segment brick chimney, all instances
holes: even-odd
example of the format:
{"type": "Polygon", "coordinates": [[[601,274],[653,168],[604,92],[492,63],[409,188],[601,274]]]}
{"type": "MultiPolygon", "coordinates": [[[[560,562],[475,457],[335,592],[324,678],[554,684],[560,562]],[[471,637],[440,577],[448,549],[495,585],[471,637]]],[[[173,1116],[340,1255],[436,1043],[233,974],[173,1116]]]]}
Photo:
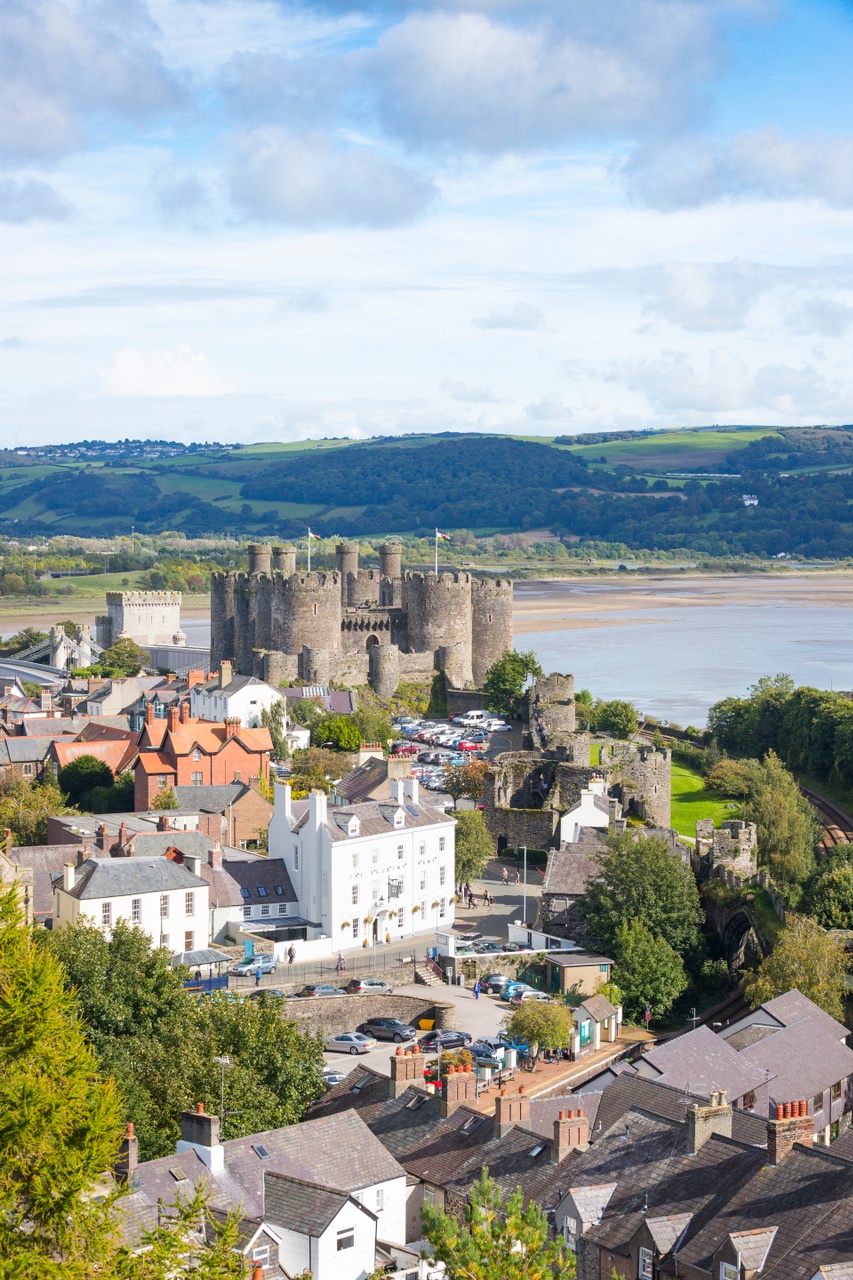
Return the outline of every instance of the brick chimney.
{"type": "Polygon", "coordinates": [[[394,1055],[390,1059],[390,1071],[389,1099],[396,1099],[412,1085],[422,1084],[424,1071],[424,1056],[418,1047],[408,1050],[399,1045],[394,1055]]]}
{"type": "Polygon", "coordinates": [[[155,718],[153,702],[149,702],[146,706],[145,711],[145,724],[150,725],[154,723],[155,718]]]}
{"type": "Polygon", "coordinates": [[[688,1150],[697,1153],[711,1135],[716,1134],[730,1138],[732,1134],[732,1109],[726,1100],[726,1091],[711,1090],[709,1104],[703,1105],[694,1104],[686,1113],[686,1118],[688,1141],[688,1150]]]}
{"type": "Polygon", "coordinates": [[[806,1100],[798,1100],[789,1103],[777,1104],[774,1118],[769,1119],[767,1123],[767,1155],[769,1164],[779,1165],[796,1143],[811,1145],[813,1141],[814,1127],[813,1117],[808,1115],[808,1105],[806,1100]]]}
{"type": "Polygon", "coordinates": [[[188,700],[182,700],[180,704],[180,723],[185,725],[189,723],[190,717],[190,705],[188,700]]]}
{"type": "Polygon", "coordinates": [[[506,1089],[502,1089],[500,1094],[496,1099],[496,1103],[493,1124],[493,1137],[502,1139],[515,1125],[530,1123],[530,1100],[525,1091],[525,1087],[521,1085],[517,1094],[508,1095],[506,1089]]]}
{"type": "Polygon", "coordinates": [[[181,1116],[181,1137],[176,1146],[177,1153],[194,1150],[205,1165],[214,1173],[224,1171],[224,1150],[219,1137],[220,1120],[218,1116],[205,1114],[203,1103],[197,1103],[195,1111],[182,1111],[181,1116]]]}
{"type": "Polygon", "coordinates": [[[236,716],[227,716],[224,721],[226,733],[226,737],[234,735],[238,733],[240,729],[240,718],[236,716]]]}
{"type": "Polygon", "coordinates": [[[572,1150],[580,1148],[585,1149],[589,1146],[589,1121],[582,1108],[559,1111],[559,1117],[554,1121],[551,1148],[551,1162],[557,1164],[563,1161],[572,1150]]]}
{"type": "Polygon", "coordinates": [[[165,832],[171,830],[171,819],[167,813],[161,813],[157,819],[157,832],[165,832]]]}
{"type": "Polygon", "coordinates": [[[187,672],[186,677],[186,683],[188,690],[205,682],[205,672],[201,669],[192,669],[187,672]]]}
{"type": "Polygon", "coordinates": [[[233,669],[231,661],[222,659],[220,663],[219,680],[219,688],[224,689],[230,684],[233,678],[233,669]]]}
{"type": "Polygon", "coordinates": [[[125,1134],[121,1142],[114,1169],[116,1180],[121,1183],[126,1183],[131,1179],[137,1167],[138,1161],[138,1140],[135,1135],[133,1122],[128,1122],[125,1134]]]}
{"type": "Polygon", "coordinates": [[[100,823],[97,828],[96,845],[98,849],[103,852],[107,852],[109,848],[107,826],[105,823],[100,823]]]}
{"type": "Polygon", "coordinates": [[[89,858],[89,850],[85,844],[76,849],[76,866],[79,867],[89,858]]]}
{"type": "Polygon", "coordinates": [[[218,845],[208,850],[208,865],[212,868],[217,869],[221,869],[223,865],[223,851],[218,845]]]}
{"type": "Polygon", "coordinates": [[[117,843],[124,848],[127,843],[127,828],[126,824],[123,820],[120,825],[117,843]]]}
{"type": "Polygon", "coordinates": [[[469,1066],[456,1068],[450,1065],[441,1085],[441,1092],[440,1115],[445,1118],[452,1114],[460,1105],[476,1103],[476,1077],[469,1066]]]}
{"type": "Polygon", "coordinates": [[[169,707],[168,714],[168,728],[169,732],[176,732],[179,726],[180,720],[178,707],[174,705],[169,707]]]}

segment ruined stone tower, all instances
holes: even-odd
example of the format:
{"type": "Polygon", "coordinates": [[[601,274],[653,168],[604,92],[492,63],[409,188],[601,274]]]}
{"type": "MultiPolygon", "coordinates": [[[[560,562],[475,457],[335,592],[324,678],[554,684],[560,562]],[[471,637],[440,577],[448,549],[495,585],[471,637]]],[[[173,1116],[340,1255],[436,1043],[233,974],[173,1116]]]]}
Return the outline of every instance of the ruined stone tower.
{"type": "Polygon", "coordinates": [[[489,666],[512,647],[512,581],[508,579],[479,579],[468,573],[402,573],[402,544],[390,541],[379,548],[379,568],[359,568],[359,544],[343,541],[336,546],[336,570],[307,573],[296,569],[296,548],[250,544],[248,573],[216,573],[211,580],[211,664],[215,670],[223,658],[232,660],[238,673],[259,675],[275,684],[300,677],[312,683],[369,684],[384,697],[392,694],[401,680],[426,681],[442,670],[453,687],[479,687],[489,666]]]}

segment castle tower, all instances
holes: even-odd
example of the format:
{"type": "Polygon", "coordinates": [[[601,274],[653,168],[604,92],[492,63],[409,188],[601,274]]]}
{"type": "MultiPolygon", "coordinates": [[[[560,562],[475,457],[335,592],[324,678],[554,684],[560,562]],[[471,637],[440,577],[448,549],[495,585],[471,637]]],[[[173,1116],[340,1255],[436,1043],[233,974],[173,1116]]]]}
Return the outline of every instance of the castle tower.
{"type": "Polygon", "coordinates": [[[357,603],[356,597],[358,584],[359,556],[359,543],[342,542],[336,545],[336,566],[340,579],[341,603],[344,605],[357,603]]]}
{"type": "Polygon", "coordinates": [[[513,582],[507,579],[489,579],[473,578],[471,586],[472,614],[472,675],[475,686],[481,689],[487,670],[508,651],[513,647],[513,582]]]}
{"type": "Polygon", "coordinates": [[[273,569],[289,577],[296,572],[296,561],[297,551],[294,545],[274,545],[272,551],[273,569]]]}
{"type": "Polygon", "coordinates": [[[271,562],[272,548],[267,544],[251,543],[248,547],[248,570],[250,574],[261,573],[269,574],[271,570],[271,562]]]}
{"type": "Polygon", "coordinates": [[[234,660],[234,633],[235,613],[234,590],[234,575],[229,573],[216,573],[211,576],[211,669],[217,671],[223,658],[234,660]]]}
{"type": "Polygon", "coordinates": [[[340,579],[337,573],[297,573],[288,578],[276,574],[273,584],[273,647],[285,653],[300,655],[304,646],[311,650],[337,652],[341,646],[341,604],[340,579]]]}
{"type": "Polygon", "coordinates": [[[396,693],[400,677],[399,648],[395,645],[373,645],[368,648],[369,674],[369,683],[374,692],[381,697],[391,697],[396,693]]]}
{"type": "Polygon", "coordinates": [[[471,594],[471,575],[464,572],[438,574],[408,573],[403,580],[403,602],[408,615],[408,652],[430,652],[436,655],[439,648],[453,654],[453,683],[459,680],[468,685],[472,682],[471,661],[472,611],[471,594]]]}
{"type": "Polygon", "coordinates": [[[255,611],[255,630],[254,647],[266,649],[271,648],[272,632],[272,611],[273,579],[269,573],[257,574],[255,581],[254,603],[255,611]]]}
{"type": "Polygon", "coordinates": [[[379,603],[384,606],[400,607],[402,603],[402,543],[394,541],[382,544],[379,549],[380,561],[380,590],[379,603]]]}
{"type": "Polygon", "coordinates": [[[253,670],[253,650],[255,646],[255,599],[257,578],[242,572],[234,575],[234,650],[233,659],[235,672],[241,674],[251,674],[253,670]]]}

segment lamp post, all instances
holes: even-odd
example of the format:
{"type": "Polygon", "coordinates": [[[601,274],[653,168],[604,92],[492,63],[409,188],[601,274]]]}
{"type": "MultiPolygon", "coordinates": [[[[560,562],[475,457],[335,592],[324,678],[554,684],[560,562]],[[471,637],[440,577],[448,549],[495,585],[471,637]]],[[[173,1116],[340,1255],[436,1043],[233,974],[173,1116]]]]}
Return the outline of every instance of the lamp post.
{"type": "Polygon", "coordinates": [[[225,1103],[225,1071],[233,1066],[233,1060],[227,1055],[217,1055],[212,1059],[220,1066],[221,1076],[220,1109],[220,1122],[223,1130],[222,1135],[224,1138],[225,1116],[226,1118],[225,1103]]]}
{"type": "Polygon", "coordinates": [[[523,853],[524,857],[523,862],[523,922],[526,928],[527,922],[527,909],[526,905],[527,899],[527,847],[523,846],[523,853]]]}
{"type": "Polygon", "coordinates": [[[379,931],[380,917],[385,913],[386,907],[386,903],[384,898],[380,897],[373,907],[374,915],[373,938],[373,966],[375,970],[375,954],[377,935],[379,931]]]}

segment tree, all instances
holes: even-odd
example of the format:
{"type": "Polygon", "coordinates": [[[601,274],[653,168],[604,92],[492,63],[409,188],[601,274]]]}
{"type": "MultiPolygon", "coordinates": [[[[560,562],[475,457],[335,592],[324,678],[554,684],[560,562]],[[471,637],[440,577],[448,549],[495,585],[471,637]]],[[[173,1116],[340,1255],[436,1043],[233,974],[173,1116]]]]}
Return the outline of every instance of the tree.
{"type": "Polygon", "coordinates": [[[333,749],[348,751],[357,751],[361,743],[361,736],[352,718],[343,714],[333,714],[322,717],[311,726],[312,744],[320,748],[330,744],[333,749]]]}
{"type": "Polygon", "coordinates": [[[444,790],[454,800],[454,810],[460,798],[469,798],[478,803],[482,802],[488,766],[485,760],[468,760],[460,765],[448,765],[445,770],[444,790]]]}
{"type": "Polygon", "coordinates": [[[619,699],[610,701],[598,700],[595,706],[593,717],[593,726],[596,731],[609,734],[620,739],[627,739],[637,732],[639,725],[636,709],[632,703],[619,699]]]}
{"type": "Polygon", "coordinates": [[[796,905],[798,890],[808,877],[814,865],[815,850],[820,837],[820,828],[813,810],[800,791],[794,779],[771,750],[756,772],[755,784],[742,809],[742,819],[756,823],[759,861],[763,864],[796,905]]]}
{"type": "Polygon", "coordinates": [[[551,1240],[546,1216],[535,1199],[530,1199],[526,1207],[520,1187],[506,1199],[486,1167],[472,1187],[462,1223],[453,1215],[425,1203],[422,1212],[423,1229],[433,1260],[445,1263],[447,1280],[572,1280],[575,1275],[575,1256],[560,1236],[551,1240]]]}
{"type": "Polygon", "coordinates": [[[484,700],[488,709],[500,714],[513,714],[519,709],[527,678],[538,679],[542,674],[542,669],[532,651],[520,653],[508,651],[491,666],[486,673],[483,686],[484,700]]]}
{"type": "Polygon", "coordinates": [[[685,955],[696,950],[699,940],[698,930],[704,918],[696,883],[689,867],[673,856],[664,840],[643,836],[635,840],[630,832],[608,839],[608,850],[598,859],[602,874],[589,884],[581,907],[589,930],[605,949],[614,949],[620,927],[627,921],[640,921],[653,936],[663,938],[678,955],[685,955]]]}
{"type": "Polygon", "coordinates": [[[309,698],[289,700],[288,710],[291,721],[305,727],[311,727],[315,721],[323,715],[323,710],[316,700],[309,698]]]}
{"type": "MultiPolygon", "coordinates": [[[[31,627],[25,627],[6,641],[0,648],[5,655],[12,655],[21,652],[49,638],[47,632],[43,632],[31,627]]],[[[4,594],[17,594],[17,592],[7,587],[4,582],[4,594]]],[[[18,579],[21,583],[21,590],[25,585],[23,579],[18,579]]],[[[16,575],[5,575],[7,581],[16,575]]]]}
{"type": "Polygon", "coordinates": [[[123,1116],[114,1084],[101,1078],[96,1057],[74,1012],[72,996],[64,989],[62,969],[48,949],[35,943],[23,920],[13,891],[0,896],[0,1162],[0,1273],[5,1277],[34,1276],[86,1280],[97,1272],[109,1248],[112,1231],[108,1207],[89,1195],[99,1175],[113,1164],[123,1116]]]}
{"type": "Polygon", "coordinates": [[[623,923],[617,930],[613,948],[615,961],[614,978],[622,993],[625,1010],[629,1017],[642,1018],[647,1007],[658,1017],[665,1015],[689,983],[680,956],[664,938],[654,936],[642,921],[636,919],[629,923],[623,923]]]}
{"type": "Polygon", "coordinates": [[[390,714],[385,709],[371,705],[365,698],[365,694],[360,694],[359,706],[353,714],[352,720],[359,732],[362,741],[368,743],[385,743],[392,737],[393,733],[390,714]]]}
{"type": "Polygon", "coordinates": [[[65,797],[49,774],[41,783],[32,783],[25,780],[17,781],[3,781],[0,785],[0,829],[12,829],[15,845],[47,844],[49,817],[72,813],[77,810],[67,804],[65,797]]]}
{"type": "Polygon", "coordinates": [[[750,759],[736,760],[724,756],[712,766],[707,775],[708,788],[724,796],[746,797],[757,788],[760,766],[758,761],[750,759]]]}
{"type": "Polygon", "coordinates": [[[845,992],[846,959],[842,948],[814,921],[807,917],[790,915],[777,945],[762,962],[756,973],[745,977],[743,987],[745,997],[753,1009],[766,1001],[795,988],[840,1022],[843,1017],[843,999],[845,992]]]}
{"type": "Polygon", "coordinates": [[[44,686],[34,681],[24,680],[20,682],[24,692],[29,697],[35,699],[40,699],[44,686]]]}
{"type": "Polygon", "coordinates": [[[84,754],[79,756],[60,770],[58,779],[60,788],[74,804],[86,807],[90,792],[95,788],[107,788],[112,786],[114,782],[113,772],[106,763],[92,755],[84,754]]]}
{"type": "Polygon", "coordinates": [[[132,811],[134,807],[135,781],[133,773],[125,770],[110,786],[96,786],[88,794],[88,806],[93,813],[122,812],[132,811]]]}
{"type": "Polygon", "coordinates": [[[589,689],[584,688],[576,692],[575,697],[576,721],[579,730],[584,731],[591,728],[594,717],[594,699],[589,689]]]}
{"type": "Polygon", "coordinates": [[[478,810],[463,810],[456,813],[455,846],[455,883],[465,883],[476,879],[482,875],[489,861],[495,854],[494,845],[483,816],[478,810]]]}
{"type": "Polygon", "coordinates": [[[130,677],[138,674],[140,669],[150,665],[150,654],[128,636],[118,640],[101,654],[98,665],[111,669],[120,675],[130,677]]]}
{"type": "Polygon", "coordinates": [[[574,1023],[571,1009],[564,1004],[555,1002],[529,1001],[515,1009],[504,1019],[504,1026],[513,1040],[527,1043],[534,1054],[538,1048],[560,1049],[569,1047],[574,1023]]]}
{"type": "Polygon", "coordinates": [[[152,810],[161,811],[170,811],[178,809],[180,806],[172,786],[159,788],[151,804],[152,810]]]}
{"type": "Polygon", "coordinates": [[[835,863],[826,867],[813,880],[808,893],[808,911],[824,929],[853,929],[853,867],[849,863],[843,864],[835,863]]]}

